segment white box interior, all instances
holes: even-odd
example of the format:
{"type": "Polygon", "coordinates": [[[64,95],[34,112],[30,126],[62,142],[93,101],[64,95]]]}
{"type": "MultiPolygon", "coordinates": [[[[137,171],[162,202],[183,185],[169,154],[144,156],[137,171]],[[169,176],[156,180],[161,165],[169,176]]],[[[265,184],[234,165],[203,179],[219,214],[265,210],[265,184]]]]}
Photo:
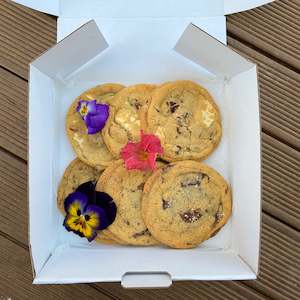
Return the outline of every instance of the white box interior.
{"type": "MultiPolygon", "coordinates": [[[[158,19],[154,22],[149,19],[120,19],[100,18],[96,20],[103,37],[94,21],[82,27],[35,61],[30,68],[29,141],[30,241],[34,266],[36,274],[35,283],[64,283],[106,281],[120,281],[127,272],[140,273],[139,277],[132,277],[135,285],[144,280],[142,273],[152,274],[152,285],[159,286],[164,279],[154,276],[163,272],[169,275],[170,280],[199,279],[207,280],[218,279],[254,279],[258,270],[260,215],[260,135],[256,67],[193,25],[188,26],[191,18],[158,19]],[[222,116],[223,136],[220,146],[206,161],[229,181],[233,189],[233,216],[219,234],[193,250],[177,250],[160,247],[136,247],[112,246],[90,243],[66,231],[62,225],[63,218],[56,206],[56,194],[58,183],[68,163],[75,157],[65,133],[65,114],[72,101],[84,90],[100,83],[117,82],[127,85],[143,82],[156,83],[179,79],[188,79],[199,83],[209,90],[220,108],[222,116]],[[81,265],[89,268],[79,268],[73,261],[80,261],[81,265]]],[[[224,42],[224,30],[216,29],[213,21],[194,18],[193,22],[224,42]]],[[[82,19],[62,19],[64,31],[60,31],[61,38],[86,21],[82,19]]],[[[223,16],[217,20],[225,26],[223,16]]],[[[133,284],[130,280],[125,285],[133,284]]]]}

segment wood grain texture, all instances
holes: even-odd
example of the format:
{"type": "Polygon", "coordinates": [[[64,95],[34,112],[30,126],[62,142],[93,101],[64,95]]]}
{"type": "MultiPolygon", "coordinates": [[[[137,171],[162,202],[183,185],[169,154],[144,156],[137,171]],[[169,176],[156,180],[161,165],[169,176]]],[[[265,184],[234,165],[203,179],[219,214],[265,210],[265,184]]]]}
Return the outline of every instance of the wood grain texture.
{"type": "Polygon", "coordinates": [[[0,131],[0,146],[26,160],[27,152],[27,83],[26,81],[16,76],[0,67],[0,100],[1,104],[0,117],[1,124],[0,131]]]}
{"type": "Polygon", "coordinates": [[[228,16],[227,21],[227,26],[229,34],[251,44],[267,53],[269,55],[287,64],[296,69],[300,70],[300,49],[299,45],[300,29],[300,0],[277,0],[267,5],[248,11],[228,16]]]}
{"type": "Polygon", "coordinates": [[[0,231],[8,235],[24,244],[27,244],[28,232],[28,219],[27,196],[27,167],[25,163],[17,159],[10,154],[0,150],[0,207],[1,205],[0,214],[1,221],[0,224],[0,231]]]}
{"type": "Polygon", "coordinates": [[[109,300],[114,299],[102,293],[101,293],[96,289],[88,285],[81,284],[71,285],[32,285],[32,274],[29,255],[28,251],[0,235],[0,299],[8,299],[10,296],[12,300],[57,300],[80,299],[109,300]]]}
{"type": "Polygon", "coordinates": [[[300,300],[300,250],[300,232],[293,229],[287,226],[267,215],[263,215],[262,222],[261,253],[259,279],[255,281],[248,281],[245,283],[261,292],[271,296],[273,299],[284,300],[300,300]]]}
{"type": "Polygon", "coordinates": [[[28,79],[28,64],[55,43],[56,39],[56,19],[51,16],[32,10],[8,0],[0,0],[0,65],[26,79],[28,79]]]}
{"type": "Polygon", "coordinates": [[[262,154],[262,183],[263,209],[270,214],[299,230],[300,230],[300,152],[297,151],[269,136],[263,133],[262,154]]]}
{"type": "Polygon", "coordinates": [[[102,290],[114,291],[114,294],[121,300],[176,300],[180,299],[189,300],[203,299],[208,300],[248,300],[253,299],[257,300],[270,299],[270,298],[252,289],[249,289],[247,286],[237,282],[229,281],[212,282],[206,281],[183,281],[179,282],[174,282],[170,288],[166,289],[155,289],[133,290],[124,289],[114,283],[95,284],[101,287],[102,290]]]}
{"type": "Polygon", "coordinates": [[[271,59],[266,56],[234,39],[229,37],[228,40],[228,44],[234,49],[257,64],[258,68],[260,95],[260,102],[262,127],[265,131],[298,149],[300,149],[300,125],[299,121],[300,117],[300,100],[299,96],[300,92],[300,74],[271,59]]]}

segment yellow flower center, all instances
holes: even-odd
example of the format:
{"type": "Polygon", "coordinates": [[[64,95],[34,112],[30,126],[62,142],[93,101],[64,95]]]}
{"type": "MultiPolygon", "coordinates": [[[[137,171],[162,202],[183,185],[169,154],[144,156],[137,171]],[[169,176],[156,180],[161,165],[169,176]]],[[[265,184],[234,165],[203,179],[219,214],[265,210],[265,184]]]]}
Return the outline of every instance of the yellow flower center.
{"type": "Polygon", "coordinates": [[[88,112],[88,109],[86,104],[82,104],[80,110],[81,111],[79,111],[82,116],[86,116],[88,112]]]}
{"type": "Polygon", "coordinates": [[[147,160],[148,158],[148,153],[144,151],[139,151],[138,156],[139,159],[142,160],[147,160]]]}

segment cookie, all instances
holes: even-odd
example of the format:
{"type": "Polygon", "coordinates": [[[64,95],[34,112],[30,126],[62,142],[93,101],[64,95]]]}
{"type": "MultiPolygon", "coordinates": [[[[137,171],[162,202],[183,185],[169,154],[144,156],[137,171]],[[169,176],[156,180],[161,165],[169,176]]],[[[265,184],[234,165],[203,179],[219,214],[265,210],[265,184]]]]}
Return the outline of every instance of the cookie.
{"type": "Polygon", "coordinates": [[[111,164],[102,174],[96,186],[96,190],[103,191],[110,194],[117,206],[117,215],[115,221],[107,228],[110,232],[125,242],[132,245],[155,245],[157,242],[146,227],[141,216],[141,202],[144,184],[151,174],[151,172],[145,172],[138,170],[131,170],[129,171],[125,169],[123,160],[119,160],[111,164]]]}
{"type": "Polygon", "coordinates": [[[200,160],[205,158],[218,146],[222,134],[221,117],[217,106],[206,89],[191,81],[176,81],[163,84],[154,91],[152,95],[152,99],[147,114],[147,132],[155,134],[160,138],[164,151],[163,158],[168,161],[175,161],[191,159],[196,160],[200,160]]]}
{"type": "Polygon", "coordinates": [[[97,181],[102,171],[95,169],[84,163],[76,157],[66,168],[59,184],[57,195],[57,205],[61,212],[65,215],[64,205],[64,201],[67,196],[75,191],[79,185],[89,181],[97,181]]]}
{"type": "Polygon", "coordinates": [[[152,92],[156,87],[155,85],[145,84],[139,84],[125,88],[114,96],[109,118],[102,132],[104,140],[108,148],[113,155],[118,158],[122,147],[128,143],[128,141],[132,141],[137,142],[140,138],[140,130],[142,129],[141,124],[145,124],[146,120],[146,112],[148,108],[148,104],[150,101],[152,92]]]}
{"type": "MultiPolygon", "coordinates": [[[[71,162],[65,170],[59,185],[57,195],[57,206],[64,216],[65,214],[64,205],[64,201],[66,197],[77,189],[77,187],[83,183],[90,181],[97,181],[102,171],[95,169],[84,163],[77,158],[71,162]]],[[[97,237],[97,241],[107,242],[113,243],[120,242],[119,239],[113,237],[109,232],[101,231],[97,237]]]]}
{"type": "Polygon", "coordinates": [[[98,234],[95,239],[96,242],[106,244],[114,244],[125,245],[127,244],[116,236],[112,234],[109,230],[105,229],[106,230],[99,231],[98,234]]]}
{"type": "Polygon", "coordinates": [[[104,103],[109,104],[115,94],[124,88],[124,86],[117,84],[103,84],[88,90],[75,99],[68,111],[66,119],[66,129],[69,140],[77,156],[84,162],[89,165],[100,169],[104,166],[106,166],[115,159],[108,150],[103,140],[101,132],[94,134],[87,134],[87,129],[85,124],[80,115],[76,110],[79,100],[92,100],[96,99],[98,103],[104,103]]]}
{"type": "Polygon", "coordinates": [[[147,227],[156,240],[173,248],[194,248],[210,237],[226,223],[231,213],[231,192],[229,186],[220,174],[208,166],[202,163],[193,161],[180,161],[168,165],[156,171],[147,181],[144,187],[142,203],[142,216],[147,227]]]}

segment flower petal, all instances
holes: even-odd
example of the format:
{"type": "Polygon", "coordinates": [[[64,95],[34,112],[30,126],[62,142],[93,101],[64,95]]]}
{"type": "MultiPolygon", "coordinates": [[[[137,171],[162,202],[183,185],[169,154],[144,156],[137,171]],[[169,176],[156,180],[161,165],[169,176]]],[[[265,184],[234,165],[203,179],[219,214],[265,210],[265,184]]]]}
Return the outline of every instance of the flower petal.
{"type": "Polygon", "coordinates": [[[93,101],[87,101],[88,114],[95,114],[97,111],[97,105],[96,100],[91,100],[93,101]]]}
{"type": "Polygon", "coordinates": [[[106,215],[105,210],[97,205],[91,204],[92,205],[88,205],[84,213],[85,221],[86,219],[86,224],[93,229],[98,230],[102,230],[108,227],[108,220],[106,215]]]}
{"type": "Polygon", "coordinates": [[[78,217],[67,215],[65,218],[63,225],[69,231],[71,231],[81,237],[85,237],[90,241],[92,241],[96,236],[96,230],[91,227],[83,218],[82,216],[78,217]]]}
{"type": "Polygon", "coordinates": [[[163,149],[159,138],[153,134],[144,134],[143,130],[141,130],[141,140],[140,145],[142,149],[146,152],[151,153],[157,153],[161,155],[163,154],[163,149]]]}
{"type": "Polygon", "coordinates": [[[134,157],[135,159],[139,159],[138,154],[140,150],[140,143],[138,143],[128,142],[122,149],[120,154],[123,160],[126,161],[126,160],[131,158],[134,157]]]}
{"type": "Polygon", "coordinates": [[[72,216],[76,216],[81,215],[81,214],[84,210],[88,202],[88,199],[86,195],[82,193],[75,191],[67,196],[64,202],[64,208],[66,213],[72,216]]]}
{"type": "Polygon", "coordinates": [[[125,166],[127,170],[132,170],[136,169],[144,171],[149,170],[150,168],[148,161],[149,160],[143,160],[135,159],[135,157],[129,157],[125,162],[125,166]]]}
{"type": "Polygon", "coordinates": [[[156,169],[156,159],[158,154],[156,153],[149,153],[148,156],[148,166],[152,169],[150,170],[155,171],[156,169]]]}
{"type": "Polygon", "coordinates": [[[87,132],[89,135],[92,135],[97,133],[101,131],[100,130],[99,128],[90,127],[86,128],[88,129],[87,132]]]}
{"type": "Polygon", "coordinates": [[[86,235],[87,238],[89,242],[93,241],[96,237],[97,235],[97,231],[95,230],[91,230],[91,234],[90,235],[86,235]]]}
{"type": "Polygon", "coordinates": [[[96,109],[97,114],[107,115],[108,117],[109,113],[109,105],[107,104],[97,104],[96,109]]]}
{"type": "Polygon", "coordinates": [[[111,197],[111,196],[106,193],[102,192],[96,192],[96,200],[95,204],[100,207],[103,208],[106,214],[109,225],[113,223],[115,219],[117,210],[116,204],[114,203],[112,198],[111,197]]]}
{"type": "Polygon", "coordinates": [[[89,181],[82,184],[77,187],[76,191],[86,195],[88,199],[89,203],[94,203],[95,199],[95,182],[91,181],[89,181]]]}
{"type": "Polygon", "coordinates": [[[104,127],[109,115],[108,110],[108,106],[106,105],[101,105],[102,108],[102,106],[105,108],[98,109],[99,103],[97,106],[97,113],[93,115],[89,114],[87,115],[85,119],[85,123],[88,129],[88,134],[93,134],[98,132],[102,130],[103,128],[104,127]]]}

